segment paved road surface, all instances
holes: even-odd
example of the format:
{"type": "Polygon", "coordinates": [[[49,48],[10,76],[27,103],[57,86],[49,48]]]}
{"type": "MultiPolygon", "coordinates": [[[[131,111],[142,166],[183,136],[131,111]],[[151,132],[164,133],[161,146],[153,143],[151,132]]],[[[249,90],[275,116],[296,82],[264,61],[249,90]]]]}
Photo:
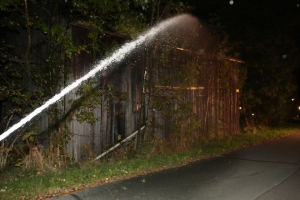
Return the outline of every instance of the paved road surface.
{"type": "Polygon", "coordinates": [[[217,157],[199,161],[180,167],[140,176],[83,190],[75,194],[53,198],[53,200],[177,200],[181,199],[192,200],[262,200],[295,200],[300,199],[300,132],[283,138],[260,145],[243,149],[217,157]]]}

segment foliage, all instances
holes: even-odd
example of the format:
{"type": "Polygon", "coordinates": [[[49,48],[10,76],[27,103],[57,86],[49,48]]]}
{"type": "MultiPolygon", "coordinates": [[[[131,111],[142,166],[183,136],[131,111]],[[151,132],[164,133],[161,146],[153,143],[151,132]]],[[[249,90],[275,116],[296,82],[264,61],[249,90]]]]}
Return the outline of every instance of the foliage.
{"type": "MultiPolygon", "coordinates": [[[[33,1],[10,1],[10,4],[1,3],[3,11],[0,16],[5,20],[1,20],[1,28],[3,35],[0,50],[1,54],[0,71],[1,103],[3,113],[7,113],[7,116],[1,116],[2,124],[1,130],[6,130],[12,123],[10,119],[18,120],[37,107],[43,102],[53,96],[59,90],[67,76],[69,68],[66,65],[78,50],[73,44],[70,32],[64,26],[64,22],[59,18],[51,17],[56,15],[59,11],[59,7],[64,5],[64,2],[51,2],[43,1],[39,2],[33,1]],[[4,110],[2,105],[6,105],[4,110]]],[[[35,131],[29,131],[22,139],[27,141],[27,145],[32,142],[35,131]]],[[[50,118],[54,119],[54,110],[49,109],[50,118]]]]}
{"type": "Polygon", "coordinates": [[[151,84],[153,88],[151,96],[151,109],[160,114],[162,119],[169,123],[170,123],[175,125],[166,129],[165,125],[161,123],[153,116],[151,126],[159,130],[161,130],[165,133],[161,137],[157,135],[152,136],[158,145],[166,138],[174,148],[184,149],[187,141],[192,143],[199,133],[197,131],[199,127],[199,123],[196,119],[193,112],[194,102],[189,102],[188,97],[190,95],[189,88],[197,85],[197,82],[199,78],[199,63],[197,63],[197,59],[193,59],[186,54],[168,47],[163,47],[153,53],[153,55],[155,64],[152,69],[153,73],[153,81],[151,84]],[[176,58],[176,63],[172,61],[175,56],[176,58]]]}
{"type": "Polygon", "coordinates": [[[177,14],[186,12],[193,9],[192,8],[192,7],[187,4],[177,0],[153,0],[149,1],[139,0],[134,0],[134,5],[137,7],[141,8],[141,13],[149,24],[150,21],[150,26],[151,26],[155,23],[159,22],[164,19],[169,18],[169,17],[177,14]]]}
{"type": "MultiPolygon", "coordinates": [[[[172,148],[184,150],[186,146],[203,139],[207,137],[214,137],[218,138],[227,135],[234,134],[224,127],[235,127],[237,124],[229,124],[228,110],[232,109],[231,115],[238,116],[238,109],[237,101],[228,107],[227,97],[236,99],[236,90],[240,86],[238,82],[239,66],[237,62],[230,61],[229,58],[235,59],[239,58],[238,54],[232,54],[232,46],[228,41],[228,36],[219,22],[217,18],[213,18],[208,29],[195,25],[195,28],[191,30],[187,28],[180,31],[185,37],[180,39],[175,45],[167,37],[162,39],[153,50],[152,57],[154,61],[153,69],[149,70],[151,74],[149,80],[151,107],[149,121],[151,120],[151,127],[154,133],[153,140],[160,144],[163,137],[168,140],[172,148]],[[197,109],[196,101],[189,100],[200,94],[205,96],[205,103],[201,104],[203,112],[202,117],[204,123],[200,120],[195,111],[197,109]],[[192,88],[197,88],[196,91],[204,89],[202,93],[193,92],[192,88]]],[[[171,40],[175,37],[181,37],[176,34],[171,40]]],[[[157,151],[162,151],[160,147],[157,151]]]]}
{"type": "Polygon", "coordinates": [[[294,74],[297,63],[297,57],[290,58],[296,53],[294,43],[291,39],[284,36],[279,33],[270,38],[266,38],[262,40],[251,41],[252,45],[247,47],[243,52],[246,61],[247,73],[247,77],[241,97],[242,106],[245,108],[245,117],[249,118],[252,114],[256,115],[252,119],[252,123],[270,125],[285,122],[290,116],[290,111],[289,106],[291,105],[290,100],[291,96],[297,89],[295,84],[296,82],[294,74]],[[284,50],[285,46],[289,46],[289,50],[284,50]],[[283,52],[289,52],[286,54],[283,52]],[[245,56],[247,55],[253,55],[251,56],[245,56]],[[282,54],[277,52],[282,52],[282,54]]]}

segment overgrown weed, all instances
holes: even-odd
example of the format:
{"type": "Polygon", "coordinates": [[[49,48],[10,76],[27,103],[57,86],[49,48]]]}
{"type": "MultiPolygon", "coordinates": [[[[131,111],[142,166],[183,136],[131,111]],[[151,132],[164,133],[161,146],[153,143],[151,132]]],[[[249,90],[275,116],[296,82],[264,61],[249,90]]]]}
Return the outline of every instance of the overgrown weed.
{"type": "Polygon", "coordinates": [[[136,150],[127,148],[127,153],[119,149],[99,161],[93,162],[87,160],[67,165],[56,171],[48,169],[41,171],[34,169],[17,168],[7,169],[3,169],[0,173],[0,199],[42,199],[66,193],[74,192],[85,187],[93,186],[153,171],[176,166],[204,157],[218,155],[225,152],[257,144],[268,140],[272,140],[289,134],[294,132],[299,131],[299,125],[291,125],[291,126],[268,128],[265,127],[257,128],[258,132],[244,132],[237,135],[228,136],[221,139],[211,138],[196,140],[192,143],[179,144],[179,148],[174,147],[174,141],[170,140],[163,140],[156,138],[156,140],[146,142],[136,150]]]}

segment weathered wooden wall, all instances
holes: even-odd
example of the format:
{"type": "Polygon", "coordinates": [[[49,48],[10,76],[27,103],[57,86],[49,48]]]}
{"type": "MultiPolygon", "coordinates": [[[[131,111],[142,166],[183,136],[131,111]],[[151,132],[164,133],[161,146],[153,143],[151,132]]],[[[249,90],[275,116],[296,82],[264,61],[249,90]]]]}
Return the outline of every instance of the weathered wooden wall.
{"type": "MultiPolygon", "coordinates": [[[[124,139],[144,124],[144,113],[141,113],[143,79],[143,75],[145,68],[144,59],[140,59],[144,56],[140,53],[139,56],[133,56],[125,58],[121,63],[110,66],[110,69],[99,73],[95,76],[97,80],[95,87],[107,91],[109,90],[108,85],[112,88],[114,94],[116,94],[115,98],[107,99],[104,94],[102,97],[102,104],[93,110],[95,116],[99,120],[93,124],[89,124],[85,122],[81,123],[74,118],[69,127],[74,134],[67,146],[67,150],[75,160],[86,156],[86,149],[91,149],[94,154],[99,154],[117,143],[120,139],[124,139]],[[126,94],[127,99],[121,99],[122,94],[126,94]]],[[[92,58],[88,55],[81,55],[75,59],[74,62],[73,72],[68,82],[71,83],[75,80],[89,71],[93,67],[92,62],[92,58]]],[[[80,46],[80,39],[85,40],[86,39],[87,30],[83,27],[73,26],[73,35],[75,44],[80,46]]],[[[117,42],[121,45],[126,39],[106,32],[107,42],[117,42]]],[[[69,100],[78,98],[75,90],[66,95],[65,102],[68,102],[69,100]]]]}
{"type": "MultiPolygon", "coordinates": [[[[153,103],[154,98],[163,101],[169,98],[179,100],[178,102],[192,105],[192,109],[189,113],[185,113],[185,121],[181,126],[183,136],[189,128],[191,121],[195,118],[200,127],[195,134],[199,134],[200,138],[211,137],[222,137],[231,134],[235,134],[239,132],[238,94],[235,89],[238,89],[238,77],[235,69],[229,72],[234,65],[230,64],[228,70],[223,63],[216,60],[209,61],[205,56],[196,54],[192,52],[175,49],[170,52],[167,60],[156,59],[162,55],[162,51],[154,50],[158,47],[150,47],[145,49],[138,49],[120,63],[111,67],[111,70],[104,71],[96,75],[97,79],[95,86],[104,90],[108,90],[108,85],[111,84],[115,94],[119,94],[114,98],[108,100],[103,94],[102,99],[102,104],[93,110],[94,114],[99,120],[93,124],[89,124],[86,122],[81,123],[75,118],[69,125],[70,131],[74,133],[67,146],[67,150],[75,160],[88,156],[89,150],[98,155],[117,143],[141,127],[147,125],[145,137],[154,134],[166,138],[173,133],[175,124],[179,123],[178,118],[174,115],[170,118],[166,118],[162,110],[156,108],[153,103]],[[195,84],[188,87],[182,87],[180,78],[176,76],[175,68],[184,67],[187,63],[200,66],[195,84]],[[169,85],[161,85],[162,78],[161,74],[169,77],[169,85]],[[123,100],[119,97],[123,93],[127,94],[128,99],[123,100]],[[153,125],[154,120],[157,125],[153,125]]],[[[87,54],[81,54],[74,59],[73,67],[68,82],[71,83],[86,73],[93,67],[92,62],[92,58],[87,54]]],[[[80,45],[87,39],[87,30],[83,27],[73,26],[73,35],[75,44],[80,45]]],[[[66,111],[69,109],[67,102],[72,99],[80,98],[75,90],[66,95],[63,105],[66,111]]],[[[107,42],[117,41],[120,45],[126,41],[126,39],[116,35],[111,35],[106,33],[107,42]]],[[[170,111],[171,116],[173,111],[179,110],[179,103],[175,103],[170,111]]]]}
{"type": "MultiPolygon", "coordinates": [[[[115,93],[118,94],[115,98],[109,99],[102,96],[102,103],[96,108],[92,110],[98,119],[93,125],[86,122],[80,123],[75,116],[68,126],[69,130],[74,134],[68,143],[66,149],[70,154],[73,159],[77,160],[86,156],[92,151],[94,155],[98,155],[115,144],[143,126],[147,124],[146,137],[153,133],[163,137],[167,137],[172,133],[172,129],[177,122],[177,117],[165,118],[162,110],[155,108],[152,103],[153,98],[164,101],[172,95],[183,102],[191,104],[193,109],[190,113],[186,114],[186,123],[183,123],[182,130],[186,130],[189,122],[195,117],[200,126],[196,134],[200,134],[202,138],[210,136],[219,137],[239,133],[239,127],[238,94],[235,90],[238,89],[238,76],[235,68],[229,68],[225,70],[233,70],[229,73],[225,73],[228,77],[221,80],[220,75],[224,73],[224,67],[222,63],[214,60],[210,62],[202,56],[186,51],[174,50],[173,57],[164,63],[155,58],[159,56],[159,51],[153,54],[153,49],[149,48],[137,50],[131,55],[126,58],[120,63],[112,67],[114,69],[98,73],[95,77],[97,81],[94,87],[107,91],[108,89],[108,84],[111,84],[115,93]],[[180,67],[191,61],[195,64],[200,66],[199,71],[198,80],[190,87],[183,88],[180,84],[180,80],[174,72],[173,68],[180,67]],[[169,85],[167,84],[161,85],[160,74],[161,73],[170,77],[169,85]],[[160,124],[160,128],[152,126],[151,122],[155,121],[160,124]],[[127,94],[127,99],[120,98],[122,93],[127,94]],[[185,59],[175,59],[180,57],[185,59]],[[183,92],[178,93],[179,90],[183,92]]],[[[93,59],[91,55],[83,52],[74,58],[70,66],[70,72],[68,80],[61,84],[63,88],[85,74],[93,67],[93,59]]],[[[73,40],[76,45],[81,45],[88,40],[86,28],[73,24],[72,29],[73,40]]],[[[57,115],[57,120],[70,110],[69,100],[74,100],[80,98],[76,93],[76,89],[65,96],[57,105],[63,112],[57,115]]],[[[44,112],[32,121],[42,130],[46,130],[50,122],[49,116],[44,112]]],[[[37,57],[31,59],[36,60],[37,70],[39,70],[39,59],[46,61],[43,52],[47,52],[47,47],[37,46],[35,50],[37,57]]],[[[122,44],[128,39],[111,33],[106,33],[106,43],[115,42],[122,44]]],[[[32,87],[29,80],[24,80],[22,84],[28,85],[28,88],[32,87]]],[[[103,58],[104,52],[99,52],[97,59],[103,58]]],[[[42,35],[35,37],[38,39],[44,40],[46,38],[42,35]]],[[[179,105],[175,104],[172,109],[176,110],[179,105]]],[[[6,111],[6,107],[2,107],[2,112],[6,111]]],[[[20,38],[20,43],[25,41],[20,38]]]]}
{"type": "MultiPolygon", "coordinates": [[[[188,50],[178,50],[174,49],[171,54],[168,65],[159,63],[155,69],[157,74],[163,74],[171,77],[167,85],[161,85],[163,82],[156,76],[152,80],[156,85],[155,89],[159,95],[152,96],[159,101],[166,101],[169,97],[169,101],[185,103],[193,106],[193,109],[184,114],[186,121],[182,126],[181,131],[184,132],[188,127],[192,119],[196,119],[200,126],[196,134],[200,134],[202,138],[207,137],[222,137],[227,135],[239,133],[239,112],[238,91],[238,83],[237,64],[230,61],[229,59],[221,62],[195,53],[188,50]],[[197,81],[192,85],[185,86],[181,84],[175,69],[192,63],[198,67],[197,71],[200,73],[196,76],[197,81]],[[178,92],[179,89],[183,92],[178,92]]],[[[164,137],[168,137],[172,133],[174,126],[177,122],[174,116],[170,119],[165,118],[163,109],[157,109],[152,105],[154,108],[150,109],[149,118],[154,122],[150,130],[164,137]]],[[[179,112],[178,103],[176,103],[170,108],[170,112],[179,112]]],[[[163,53],[159,51],[154,57],[158,57],[163,53]]]]}

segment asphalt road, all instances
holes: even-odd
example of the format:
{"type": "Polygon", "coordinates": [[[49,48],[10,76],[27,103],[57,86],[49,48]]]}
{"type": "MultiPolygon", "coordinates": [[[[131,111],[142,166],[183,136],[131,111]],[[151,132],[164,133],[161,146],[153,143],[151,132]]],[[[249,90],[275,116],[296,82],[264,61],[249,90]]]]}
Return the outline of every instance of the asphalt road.
{"type": "Polygon", "coordinates": [[[54,200],[135,200],[139,199],[148,200],[177,200],[181,199],[190,200],[215,200],[219,199],[226,200],[293,200],[300,199],[300,133],[296,133],[280,139],[255,146],[235,151],[221,156],[198,161],[188,164],[184,166],[161,171],[95,187],[82,190],[74,194],[52,198],[54,200]]]}

